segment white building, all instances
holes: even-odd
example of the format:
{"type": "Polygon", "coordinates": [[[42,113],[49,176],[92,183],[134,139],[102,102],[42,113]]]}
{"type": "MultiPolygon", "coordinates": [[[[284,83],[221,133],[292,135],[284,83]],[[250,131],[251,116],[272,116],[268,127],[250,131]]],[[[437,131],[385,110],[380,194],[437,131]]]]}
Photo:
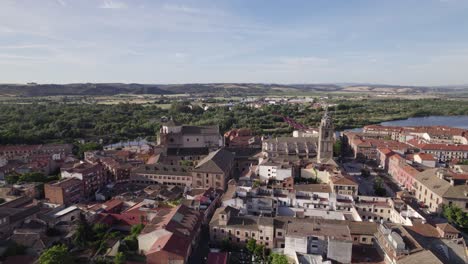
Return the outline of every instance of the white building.
{"type": "Polygon", "coordinates": [[[271,161],[267,161],[257,166],[259,175],[261,180],[263,181],[267,181],[271,179],[282,181],[289,177],[293,177],[294,176],[293,171],[293,167],[291,164],[287,163],[278,163],[271,161]]]}

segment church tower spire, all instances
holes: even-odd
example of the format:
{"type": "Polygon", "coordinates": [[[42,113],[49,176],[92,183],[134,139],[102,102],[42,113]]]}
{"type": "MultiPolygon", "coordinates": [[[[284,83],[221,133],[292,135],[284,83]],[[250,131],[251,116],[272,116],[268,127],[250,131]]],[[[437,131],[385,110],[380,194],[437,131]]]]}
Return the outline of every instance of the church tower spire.
{"type": "Polygon", "coordinates": [[[319,137],[317,157],[317,161],[320,163],[324,160],[333,158],[333,154],[334,132],[334,127],[332,119],[330,114],[327,109],[321,121],[319,129],[319,137]]]}

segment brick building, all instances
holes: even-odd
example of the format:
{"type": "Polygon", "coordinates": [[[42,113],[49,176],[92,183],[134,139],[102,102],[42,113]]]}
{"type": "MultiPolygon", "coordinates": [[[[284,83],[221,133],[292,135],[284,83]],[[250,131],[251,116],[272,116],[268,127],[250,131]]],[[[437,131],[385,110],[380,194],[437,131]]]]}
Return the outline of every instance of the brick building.
{"type": "Polygon", "coordinates": [[[45,184],[44,186],[45,198],[50,202],[55,204],[66,205],[72,204],[78,202],[82,199],[84,193],[83,182],[76,178],[66,178],[61,180],[45,184]]]}

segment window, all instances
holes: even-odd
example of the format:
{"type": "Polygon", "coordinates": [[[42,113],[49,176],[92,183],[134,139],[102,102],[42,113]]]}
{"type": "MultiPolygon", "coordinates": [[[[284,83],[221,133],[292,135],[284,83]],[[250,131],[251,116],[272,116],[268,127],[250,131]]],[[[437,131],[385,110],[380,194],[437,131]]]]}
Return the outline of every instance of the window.
{"type": "Polygon", "coordinates": [[[354,241],[357,241],[358,239],[358,237],[354,237],[354,241]]]}
{"type": "MultiPolygon", "coordinates": [[[[278,236],[282,236],[282,232],[278,232],[277,234],[278,236]]],[[[468,203],[467,204],[468,206],[468,203]]]]}
{"type": "Polygon", "coordinates": [[[366,236],[365,238],[364,236],[362,239],[363,242],[366,242],[367,240],[366,236]]]}

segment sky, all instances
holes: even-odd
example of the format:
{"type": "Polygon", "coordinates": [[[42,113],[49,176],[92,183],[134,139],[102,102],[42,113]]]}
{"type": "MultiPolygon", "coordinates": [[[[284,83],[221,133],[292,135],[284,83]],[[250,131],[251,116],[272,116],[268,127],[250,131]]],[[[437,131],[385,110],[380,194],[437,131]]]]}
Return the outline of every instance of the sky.
{"type": "Polygon", "coordinates": [[[370,83],[408,85],[451,85],[468,84],[468,0],[215,0],[0,0],[0,83],[66,83],[89,82],[178,83],[246,82],[267,83],[370,83]]]}

